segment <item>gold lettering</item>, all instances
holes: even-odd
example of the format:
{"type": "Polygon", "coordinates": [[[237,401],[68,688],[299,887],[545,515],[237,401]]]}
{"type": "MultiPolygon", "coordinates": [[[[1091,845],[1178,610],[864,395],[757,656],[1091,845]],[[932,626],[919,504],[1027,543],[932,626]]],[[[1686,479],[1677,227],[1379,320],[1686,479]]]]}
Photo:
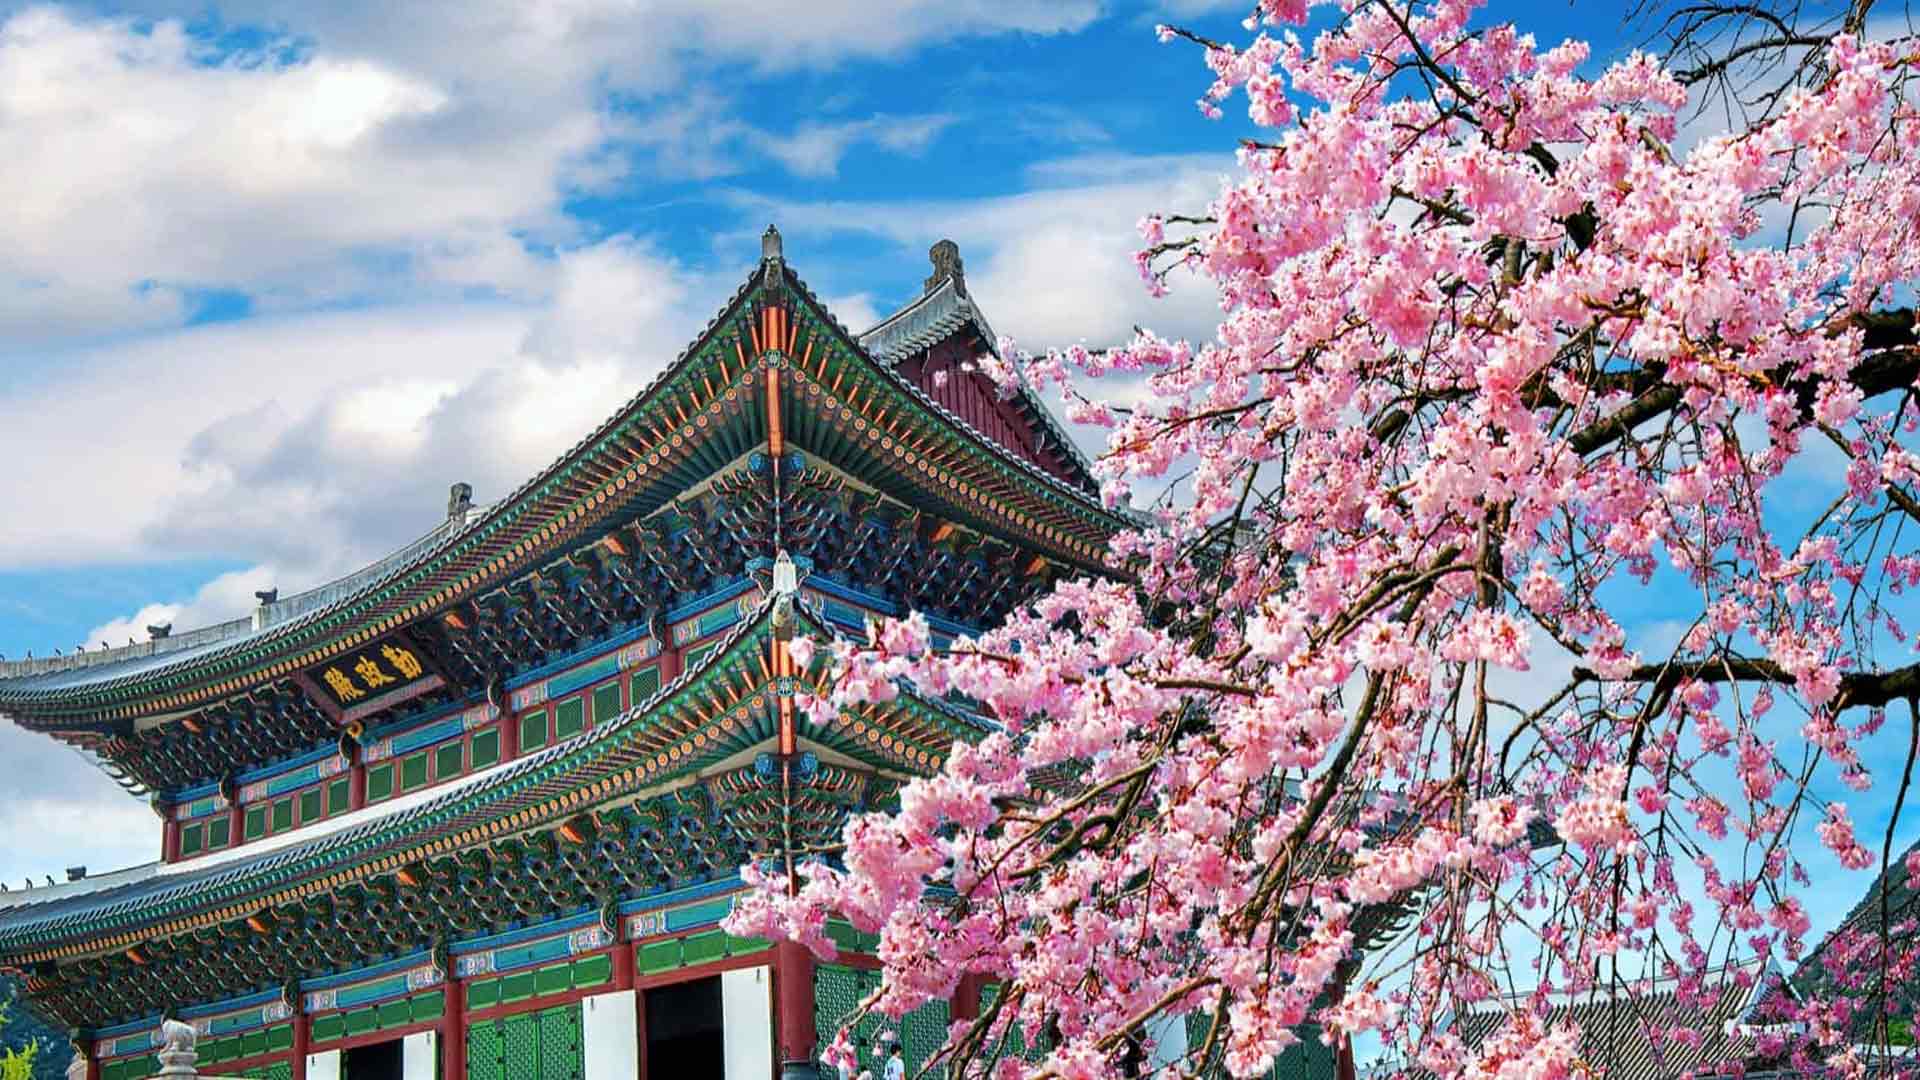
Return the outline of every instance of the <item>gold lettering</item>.
{"type": "Polygon", "coordinates": [[[322,678],[338,699],[345,701],[351,701],[365,696],[364,692],[354,685],[350,678],[335,668],[328,668],[323,674],[322,678]]]}
{"type": "Polygon", "coordinates": [[[398,671],[403,679],[410,680],[418,678],[423,670],[419,661],[409,650],[389,644],[382,647],[381,653],[398,671]]]}
{"type": "Polygon", "coordinates": [[[395,681],[393,677],[386,674],[379,666],[376,660],[370,657],[363,657],[355,664],[354,671],[369,690],[395,681]]]}

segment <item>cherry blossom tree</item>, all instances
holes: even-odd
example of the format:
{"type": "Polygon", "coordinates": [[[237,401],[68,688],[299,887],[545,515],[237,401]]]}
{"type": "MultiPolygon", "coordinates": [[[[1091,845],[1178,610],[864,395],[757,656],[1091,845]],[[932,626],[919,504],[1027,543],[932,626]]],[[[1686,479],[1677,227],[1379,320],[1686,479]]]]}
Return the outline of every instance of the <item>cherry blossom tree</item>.
{"type": "MultiPolygon", "coordinates": [[[[1195,273],[1217,288],[1223,315],[1215,337],[1016,357],[996,377],[1066,390],[1075,420],[1111,428],[1099,466],[1110,503],[1159,490],[1138,529],[1113,542],[1111,578],[1066,583],[995,631],[936,651],[920,618],[882,624],[865,643],[794,642],[818,715],[916,689],[971,700],[998,730],[902,792],[898,812],[863,815],[792,879],[747,868],[759,888],[730,918],[734,931],[793,938],[830,957],[829,916],[879,934],[886,981],[869,1006],[895,1017],[972,982],[997,987],[977,1019],[956,1024],[941,1062],[965,1076],[1259,1075],[1296,1040],[1376,1033],[1390,1055],[1441,1077],[1563,1077],[1581,1070],[1578,1033],[1532,1008],[1547,995],[1665,976],[1698,996],[1726,963],[1767,957],[1790,969],[1810,952],[1806,860],[1904,874],[1891,841],[1855,832],[1863,799],[1905,806],[1920,733],[1920,674],[1899,619],[1904,591],[1920,585],[1920,402],[1911,295],[1920,261],[1920,119],[1908,90],[1920,58],[1914,39],[1871,34],[1864,2],[1812,33],[1764,4],[1694,5],[1657,27],[1672,66],[1644,52],[1601,66],[1577,40],[1548,47],[1463,0],[1349,0],[1306,39],[1307,0],[1263,0],[1238,45],[1162,28],[1200,47],[1214,77],[1201,110],[1240,108],[1262,129],[1207,213],[1147,218],[1140,264],[1150,288],[1195,273]],[[1447,1020],[1493,1002],[1512,1015],[1496,1037],[1468,1043],[1447,1020]],[[1892,708],[1905,761],[1862,758],[1892,708]],[[1774,81],[1752,94],[1737,79],[1763,58],[1774,81]]],[[[1850,1035],[1913,963],[1882,934],[1835,949],[1845,968],[1880,965],[1880,980],[1835,980],[1784,1007],[1803,1022],[1776,1052],[1842,1071],[1865,1069],[1850,1035]]],[[[1698,1041],[1680,1016],[1662,1038],[1698,1041]]]]}

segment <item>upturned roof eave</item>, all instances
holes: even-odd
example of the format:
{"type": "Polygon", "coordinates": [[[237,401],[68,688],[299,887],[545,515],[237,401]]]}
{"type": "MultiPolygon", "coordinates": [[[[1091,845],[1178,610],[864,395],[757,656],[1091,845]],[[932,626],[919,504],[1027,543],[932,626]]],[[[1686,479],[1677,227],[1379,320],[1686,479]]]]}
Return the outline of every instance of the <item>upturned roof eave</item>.
{"type": "MultiPolygon", "coordinates": [[[[56,724],[31,717],[34,707],[61,704],[112,706],[101,695],[148,686],[147,695],[160,693],[159,681],[206,671],[248,649],[279,647],[282,657],[312,642],[299,635],[403,575],[429,565],[462,538],[486,534],[528,510],[543,488],[623,429],[627,422],[691,366],[710,342],[765,282],[764,261],[676,360],[618,410],[545,469],[459,529],[451,530],[412,559],[352,592],[280,624],[204,652],[189,652],[172,661],[128,672],[115,665],[102,665],[98,677],[45,689],[18,679],[0,679],[0,715],[13,714],[23,725],[42,730],[90,730],[98,724],[56,724]]],[[[951,427],[979,452],[997,459],[1040,488],[1079,508],[1080,512],[1116,532],[1136,524],[1125,515],[1106,508],[1084,491],[1010,452],[938,404],[885,363],[876,359],[818,298],[799,276],[782,262],[782,279],[882,380],[951,427]]],[[[362,627],[372,616],[362,616],[359,621],[334,629],[335,637],[362,627]]]]}

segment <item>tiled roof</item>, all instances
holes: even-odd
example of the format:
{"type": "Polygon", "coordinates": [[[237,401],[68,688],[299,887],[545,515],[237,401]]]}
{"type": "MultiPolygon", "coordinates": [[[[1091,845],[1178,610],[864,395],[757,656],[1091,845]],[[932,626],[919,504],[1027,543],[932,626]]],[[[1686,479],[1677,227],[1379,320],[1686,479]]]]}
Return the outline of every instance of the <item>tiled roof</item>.
{"type": "MultiPolygon", "coordinates": [[[[901,360],[940,343],[969,324],[998,357],[999,341],[978,305],[965,295],[958,280],[949,276],[929,291],[856,337],[859,344],[875,359],[888,366],[897,365],[901,360]]],[[[1062,452],[1068,456],[1083,476],[1092,479],[1091,462],[1061,427],[1049,408],[1028,387],[1019,389],[1023,401],[1062,452]]]]}
{"type": "MultiPolygon", "coordinates": [[[[1753,964],[1723,968],[1708,975],[1705,986],[1714,999],[1704,1008],[1680,998],[1678,980],[1665,978],[1638,984],[1627,982],[1573,995],[1554,995],[1547,1002],[1546,1028],[1575,1023],[1581,1030],[1581,1055],[1587,1065],[1610,1080],[1660,1080],[1717,1073],[1729,1067],[1746,1065],[1755,1051],[1749,1025],[1757,1023],[1756,1008],[1768,993],[1783,984],[1776,969],[1753,964]],[[1701,1036],[1697,1044],[1654,1034],[1677,1026],[1691,1028],[1701,1036]]],[[[1532,1007],[1531,994],[1474,1009],[1455,1018],[1453,1032],[1475,1050],[1507,1023],[1511,1011],[1532,1007]]]]}
{"type": "MultiPolygon", "coordinates": [[[[323,863],[337,867],[367,854],[362,842],[379,839],[382,850],[393,842],[415,843],[434,832],[443,811],[515,794],[522,786],[516,782],[591,744],[613,741],[724,658],[734,645],[766,626],[775,600],[767,596],[752,615],[740,621],[696,667],[687,670],[611,722],[498,767],[362,809],[279,837],[250,843],[182,863],[148,864],[62,886],[0,894],[0,951],[23,942],[58,936],[85,920],[120,916],[138,924],[141,914],[163,904],[197,896],[230,897],[260,893],[287,883],[274,872],[323,863]]],[[[978,715],[905,689],[903,695],[982,734],[991,726],[978,715]]],[[[797,607],[817,633],[834,637],[832,627],[802,604],[797,607]]]]}

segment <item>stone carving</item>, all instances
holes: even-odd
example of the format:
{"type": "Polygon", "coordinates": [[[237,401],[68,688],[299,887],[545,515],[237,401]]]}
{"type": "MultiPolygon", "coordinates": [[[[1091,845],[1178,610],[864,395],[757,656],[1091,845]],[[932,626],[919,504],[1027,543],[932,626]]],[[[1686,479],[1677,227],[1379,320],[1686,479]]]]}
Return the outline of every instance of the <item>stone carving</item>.
{"type": "Polygon", "coordinates": [[[162,1047],[157,1056],[162,1066],[157,1077],[190,1080],[199,1076],[197,1069],[196,1031],[191,1025],[175,1020],[167,1020],[161,1026],[162,1047]]]}
{"type": "Polygon", "coordinates": [[[66,1080],[86,1080],[88,1069],[88,1064],[86,1056],[83,1050],[76,1046],[71,1060],[65,1071],[66,1080]]]}

